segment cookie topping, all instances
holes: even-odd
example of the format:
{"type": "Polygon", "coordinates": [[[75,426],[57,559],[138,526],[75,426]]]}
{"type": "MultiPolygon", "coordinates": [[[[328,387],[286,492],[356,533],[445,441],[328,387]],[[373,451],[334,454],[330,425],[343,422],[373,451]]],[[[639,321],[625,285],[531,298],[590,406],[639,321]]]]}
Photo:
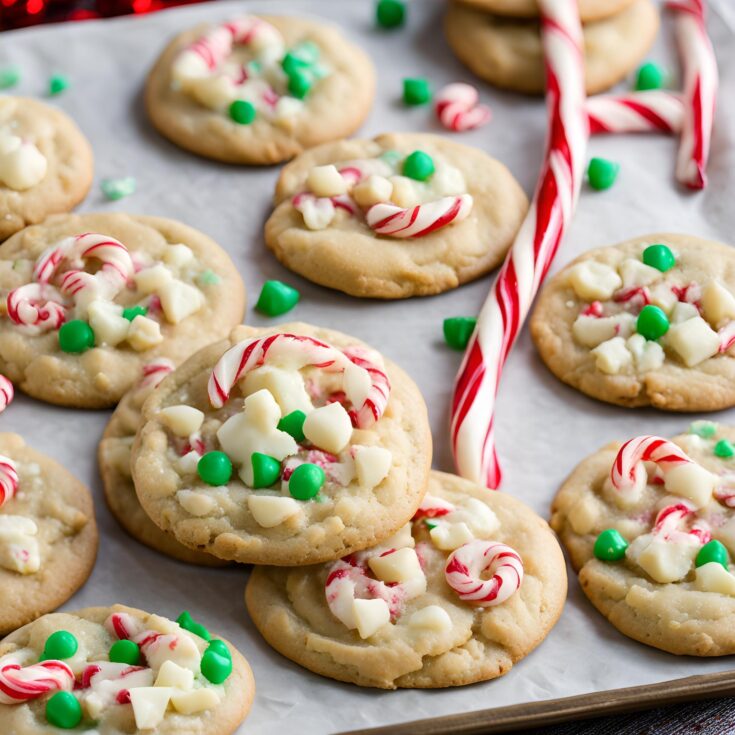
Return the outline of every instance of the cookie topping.
{"type": "Polygon", "coordinates": [[[449,130],[456,132],[462,132],[480,127],[488,123],[493,116],[489,106],[478,104],[479,96],[477,89],[471,85],[464,83],[454,83],[448,85],[441,90],[437,96],[436,107],[436,115],[443,126],[449,130]]]}
{"type": "Polygon", "coordinates": [[[376,4],[376,21],[379,26],[383,28],[394,28],[402,26],[405,22],[406,8],[404,0],[379,0],[376,4]]]}
{"type": "Polygon", "coordinates": [[[431,89],[429,81],[424,78],[405,78],[403,81],[403,100],[406,105],[413,106],[427,104],[431,99],[431,89]]]}
{"type": "Polygon", "coordinates": [[[446,344],[452,348],[458,350],[463,350],[465,349],[476,326],[477,319],[473,317],[450,317],[443,320],[443,333],[446,344]]]}
{"type": "Polygon", "coordinates": [[[636,322],[636,329],[645,339],[655,341],[664,335],[669,329],[669,321],[664,311],[658,307],[653,305],[646,305],[641,309],[636,322]]]}
{"type": "Polygon", "coordinates": [[[45,176],[47,172],[47,159],[33,143],[14,135],[5,129],[0,129],[0,184],[16,191],[23,191],[29,189],[39,183],[45,176]]]}
{"type": "Polygon", "coordinates": [[[268,316],[279,316],[286,313],[295,307],[300,298],[299,292],[294,288],[285,283],[275,280],[269,280],[264,283],[256,305],[255,309],[268,316]]]}
{"type": "Polygon", "coordinates": [[[635,89],[638,91],[661,89],[665,86],[666,78],[666,72],[662,67],[654,62],[647,62],[639,67],[636,78],[635,89]]]}
{"type": "Polygon", "coordinates": [[[230,105],[228,109],[230,118],[236,123],[244,125],[249,125],[255,120],[257,113],[256,107],[252,103],[245,100],[235,100],[230,105]]]}
{"type": "Polygon", "coordinates": [[[642,259],[643,263],[660,271],[665,272],[673,268],[676,263],[676,257],[670,248],[663,244],[654,244],[645,248],[642,254],[642,259]]]}
{"type": "Polygon", "coordinates": [[[125,197],[132,195],[136,190],[137,186],[136,179],[130,176],[119,178],[108,178],[101,181],[100,187],[103,194],[109,201],[117,201],[125,197]]]}
{"type": "Polygon", "coordinates": [[[85,320],[72,320],[65,323],[60,327],[58,335],[60,349],[64,352],[74,354],[80,354],[91,348],[95,345],[95,335],[91,326],[85,320]]]}
{"type": "Polygon", "coordinates": [[[596,190],[605,190],[610,188],[614,185],[620,170],[620,164],[603,158],[595,157],[590,160],[587,171],[588,180],[590,187],[596,190]]]}
{"type": "Polygon", "coordinates": [[[313,498],[317,495],[324,484],[326,478],[324,470],[320,467],[311,463],[303,463],[294,469],[288,481],[288,490],[293,497],[299,500],[308,500],[313,498]]]}
{"type": "Polygon", "coordinates": [[[16,463],[11,459],[5,456],[0,455],[0,507],[13,498],[18,489],[19,480],[16,463]]]}
{"type": "Polygon", "coordinates": [[[209,485],[216,486],[226,485],[231,478],[233,469],[231,460],[225,452],[217,451],[210,451],[203,455],[197,464],[197,471],[200,478],[209,485]]]}
{"type": "Polygon", "coordinates": [[[139,664],[141,656],[140,651],[140,647],[134,642],[126,639],[117,641],[111,647],[109,653],[109,661],[116,663],[121,663],[136,666],[139,664]]]}
{"type": "Polygon", "coordinates": [[[606,529],[599,534],[595,542],[593,550],[594,556],[598,559],[605,561],[618,561],[625,558],[625,553],[629,545],[620,532],[615,529],[606,529]]]}
{"type": "Polygon", "coordinates": [[[695,566],[699,567],[713,562],[721,565],[726,570],[728,570],[728,553],[726,548],[720,541],[713,539],[702,546],[697,555],[695,561],[695,566]]]}
{"type": "Polygon", "coordinates": [[[45,661],[26,666],[21,665],[22,658],[16,654],[9,654],[0,659],[0,704],[9,705],[22,703],[42,696],[55,690],[70,691],[74,685],[75,677],[70,667],[62,661],[45,661]]]}
{"type": "Polygon", "coordinates": [[[50,660],[61,660],[68,659],[74,656],[78,649],[78,642],[74,635],[64,630],[59,630],[51,634],[46,640],[43,651],[39,660],[41,661],[50,660]]]}
{"type": "Polygon", "coordinates": [[[82,719],[82,711],[80,703],[77,699],[71,692],[61,691],[51,696],[46,705],[45,712],[47,721],[54,726],[63,729],[74,729],[79,725],[82,719]]]}

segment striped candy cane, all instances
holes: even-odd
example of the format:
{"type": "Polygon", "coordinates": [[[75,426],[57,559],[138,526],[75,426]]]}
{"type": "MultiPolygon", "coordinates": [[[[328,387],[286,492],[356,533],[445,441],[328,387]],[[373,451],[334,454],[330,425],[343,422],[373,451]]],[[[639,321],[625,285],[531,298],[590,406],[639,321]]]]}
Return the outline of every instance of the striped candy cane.
{"type": "Polygon", "coordinates": [[[468,193],[458,196],[443,197],[437,200],[407,208],[403,208],[387,203],[379,203],[372,206],[366,213],[367,224],[376,234],[400,238],[411,238],[424,236],[455,222],[460,222],[467,217],[472,207],[473,199],[468,193]]]}
{"type": "Polygon", "coordinates": [[[174,363],[170,360],[166,358],[159,358],[148,363],[143,366],[142,371],[143,376],[139,384],[140,388],[154,388],[158,386],[166,376],[174,370],[174,363]]]}
{"type": "Polygon", "coordinates": [[[7,314],[10,320],[17,325],[34,328],[40,332],[58,329],[66,320],[68,311],[61,293],[54,287],[46,283],[28,283],[13,290],[7,295],[6,306],[7,314]]]}
{"type": "Polygon", "coordinates": [[[683,101],[680,95],[660,90],[648,90],[619,95],[600,95],[588,98],[587,105],[591,133],[630,133],[647,132],[678,133],[682,130],[685,110],[683,101]]]}
{"type": "Polygon", "coordinates": [[[679,446],[668,440],[655,436],[639,436],[626,442],[619,450],[612,467],[610,476],[613,487],[622,492],[630,492],[645,486],[647,479],[647,472],[643,463],[647,461],[655,463],[664,475],[674,468],[693,462],[679,446]]]}
{"type": "Polygon", "coordinates": [[[455,384],[452,404],[451,440],[459,475],[496,489],[501,480],[494,439],[494,407],[502,369],[526,317],[533,299],[550,266],[569,223],[577,201],[584,173],[589,127],[585,96],[581,27],[576,3],[560,0],[539,0],[542,16],[542,33],[546,62],[549,134],[545,159],[532,205],[478,318],[477,326],[469,344],[455,384]]]}
{"type": "Polygon", "coordinates": [[[504,544],[492,541],[475,540],[463,545],[449,555],[445,568],[445,575],[447,583],[457,594],[461,600],[485,607],[498,605],[504,602],[519,589],[522,583],[524,574],[522,559],[512,548],[504,544]],[[485,580],[480,576],[485,570],[489,570],[490,578],[485,580]]]}
{"type": "Polygon", "coordinates": [[[660,536],[663,540],[675,543],[693,543],[702,546],[711,540],[711,531],[709,525],[703,519],[695,519],[691,526],[687,528],[689,522],[696,511],[692,506],[686,503],[681,502],[663,507],[657,515],[652,531],[653,535],[660,536]]]}
{"type": "MultiPolygon", "coordinates": [[[[5,410],[12,401],[14,397],[14,387],[11,381],[4,375],[0,374],[0,413],[5,410]]],[[[0,505],[2,505],[1,500],[0,505]]]]}
{"type": "Polygon", "coordinates": [[[6,456],[0,455],[0,507],[12,499],[17,491],[19,483],[19,479],[15,462],[6,456]]]}
{"type": "Polygon", "coordinates": [[[471,85],[464,83],[453,83],[443,88],[437,95],[435,109],[438,118],[442,125],[449,130],[456,132],[462,132],[482,126],[488,123],[492,117],[492,113],[489,107],[478,103],[479,97],[477,89],[471,85]]]}
{"type": "Polygon", "coordinates": [[[4,663],[0,663],[0,704],[9,705],[22,703],[39,697],[52,691],[72,691],[75,679],[72,669],[65,663],[57,660],[50,660],[23,667],[11,657],[6,658],[4,663]]]}

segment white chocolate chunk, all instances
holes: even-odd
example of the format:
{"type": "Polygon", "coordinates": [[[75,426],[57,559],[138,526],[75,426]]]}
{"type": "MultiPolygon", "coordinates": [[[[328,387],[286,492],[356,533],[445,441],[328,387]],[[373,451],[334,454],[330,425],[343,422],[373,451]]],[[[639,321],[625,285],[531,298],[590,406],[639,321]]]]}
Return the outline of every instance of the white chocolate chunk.
{"type": "Polygon", "coordinates": [[[192,450],[177,460],[176,465],[177,472],[182,475],[196,474],[198,463],[201,457],[197,452],[192,450]]]}
{"type": "Polygon", "coordinates": [[[351,362],[348,362],[343,373],[342,379],[343,383],[343,389],[348,399],[353,406],[361,406],[369,395],[372,384],[369,372],[365,369],[351,362]]]}
{"type": "Polygon", "coordinates": [[[636,369],[640,372],[646,372],[652,370],[659,369],[663,364],[665,360],[665,352],[659,343],[645,339],[641,334],[634,334],[627,339],[626,346],[633,356],[636,369]]]}
{"type": "Polygon", "coordinates": [[[0,516],[0,567],[25,575],[37,573],[40,568],[40,552],[36,537],[38,530],[36,523],[31,519],[24,516],[5,514],[0,516]]]}
{"type": "Polygon", "coordinates": [[[202,517],[211,514],[215,509],[217,505],[216,500],[210,495],[204,492],[187,489],[183,489],[176,492],[176,498],[179,503],[187,512],[196,517],[202,517]]]}
{"type": "Polygon", "coordinates": [[[203,306],[204,300],[202,292],[194,286],[177,279],[171,279],[160,288],[158,292],[165,317],[170,323],[177,324],[198,311],[203,306]]]}
{"type": "Polygon", "coordinates": [[[155,687],[171,687],[182,690],[188,690],[193,687],[194,677],[194,673],[189,669],[184,668],[169,660],[164,662],[159,671],[154,684],[155,687]]]}
{"type": "Polygon", "coordinates": [[[621,263],[618,268],[622,281],[623,288],[630,288],[647,286],[661,279],[663,273],[657,269],[647,265],[638,259],[628,258],[621,263]]]}
{"type": "Polygon", "coordinates": [[[196,80],[187,81],[186,89],[197,102],[210,109],[224,112],[237,96],[237,88],[232,79],[224,75],[218,75],[196,80]]]}
{"type": "Polygon", "coordinates": [[[394,176],[389,179],[392,186],[391,201],[398,206],[404,208],[412,207],[421,203],[421,196],[416,184],[412,179],[402,176],[394,176]]]}
{"type": "Polygon", "coordinates": [[[355,446],[355,466],[358,482],[361,488],[372,489],[379,485],[387,476],[390,471],[392,463],[392,455],[390,451],[382,447],[372,446],[355,446]]]}
{"type": "Polygon", "coordinates": [[[572,267],[568,274],[569,284],[580,299],[589,300],[609,300],[613,294],[622,284],[622,280],[615,269],[603,263],[589,260],[578,263],[572,267]]]}
{"type": "Polygon", "coordinates": [[[716,332],[712,330],[705,320],[698,316],[696,317],[672,326],[666,336],[666,344],[677,353],[688,367],[692,367],[717,354],[720,346],[720,339],[716,332]]]}
{"type": "Polygon", "coordinates": [[[626,341],[621,337],[615,337],[602,343],[593,349],[591,353],[595,358],[595,364],[597,369],[605,374],[614,375],[619,373],[629,367],[632,363],[633,357],[626,345],[626,341]]]}
{"type": "Polygon", "coordinates": [[[387,552],[382,555],[370,557],[368,561],[370,568],[378,579],[387,583],[401,583],[423,578],[425,587],[425,576],[415,550],[411,548],[406,547],[387,552]]]}
{"type": "Polygon", "coordinates": [[[390,201],[393,190],[393,184],[385,177],[373,174],[368,177],[353,188],[352,195],[356,202],[359,206],[366,209],[378,203],[386,202],[390,201]]]}
{"type": "Polygon", "coordinates": [[[596,495],[589,494],[581,495],[577,502],[572,506],[568,513],[568,520],[573,530],[576,534],[585,535],[592,532],[597,526],[601,515],[601,505],[596,495]]]}
{"type": "Polygon", "coordinates": [[[488,538],[500,528],[500,523],[494,512],[483,502],[476,498],[467,498],[456,512],[449,516],[453,519],[459,519],[467,523],[475,538],[488,538]]]}
{"type": "Polygon", "coordinates": [[[390,622],[390,613],[388,605],[383,599],[356,599],[353,603],[353,614],[357,630],[362,639],[367,639],[373,635],[390,622]]]}
{"type": "Polygon", "coordinates": [[[412,524],[409,522],[392,536],[382,541],[380,545],[383,548],[391,548],[398,549],[406,547],[415,547],[415,541],[412,535],[412,524]]]}
{"type": "Polygon", "coordinates": [[[263,389],[268,390],[273,396],[281,409],[283,416],[296,410],[300,410],[307,414],[313,410],[311,400],[306,390],[303,376],[296,370],[288,370],[272,365],[264,365],[249,372],[241,383],[244,395],[249,395],[263,389]]]}
{"type": "Polygon", "coordinates": [[[131,321],[127,336],[127,341],[133,349],[140,352],[147,350],[159,344],[163,341],[159,323],[143,315],[138,315],[131,321]]]}
{"type": "Polygon", "coordinates": [[[651,578],[660,583],[676,582],[686,577],[690,570],[695,557],[699,549],[698,544],[677,543],[656,538],[653,538],[650,542],[639,554],[637,562],[642,569],[648,573],[651,578]]]}
{"type": "Polygon", "coordinates": [[[717,280],[712,280],[703,287],[701,302],[705,318],[713,328],[718,328],[723,322],[735,319],[735,296],[717,280]]]}
{"type": "Polygon", "coordinates": [[[669,284],[665,282],[659,282],[649,288],[650,303],[661,308],[669,316],[679,302],[677,297],[672,290],[669,284]]]}
{"type": "Polygon", "coordinates": [[[138,687],[130,690],[130,698],[136,725],[139,730],[146,730],[155,728],[161,723],[165,716],[173,690],[167,687],[138,687]]]}
{"type": "Polygon", "coordinates": [[[677,302],[672,312],[672,318],[671,320],[672,324],[677,324],[700,316],[699,312],[696,306],[687,302],[677,302]]]}
{"type": "Polygon", "coordinates": [[[331,197],[343,195],[347,192],[347,183],[335,166],[331,165],[316,166],[309,171],[307,178],[307,188],[318,197],[331,197]]]}
{"type": "Polygon", "coordinates": [[[308,229],[316,231],[326,229],[331,223],[335,215],[335,206],[329,198],[320,198],[315,200],[304,200],[297,208],[301,213],[305,224],[308,229]]]}
{"type": "Polygon", "coordinates": [[[572,330],[573,337],[578,344],[586,347],[593,348],[604,342],[617,336],[626,337],[632,334],[635,328],[635,318],[627,312],[623,312],[617,315],[599,318],[585,315],[578,316],[573,325],[572,330]]]}
{"type": "Polygon", "coordinates": [[[204,420],[204,415],[202,411],[191,406],[183,404],[170,406],[160,410],[158,416],[163,424],[169,428],[176,436],[183,437],[187,437],[199,430],[204,420]]]}
{"type": "Polygon", "coordinates": [[[727,570],[718,562],[710,562],[696,568],[694,586],[699,591],[711,592],[735,596],[735,576],[727,570]]]}
{"type": "Polygon", "coordinates": [[[717,477],[698,464],[692,462],[673,467],[666,472],[664,479],[664,485],[667,491],[675,495],[683,497],[689,500],[698,508],[702,508],[710,501],[717,482],[717,477]]]}
{"type": "Polygon", "coordinates": [[[307,439],[320,449],[336,454],[342,451],[350,441],[353,429],[351,420],[345,408],[339,402],[334,402],[313,410],[306,418],[303,425],[303,433],[307,439]]]}
{"type": "Polygon", "coordinates": [[[464,522],[454,523],[440,523],[430,530],[430,535],[433,543],[438,549],[445,550],[454,550],[474,539],[474,536],[468,525],[464,522]]]}
{"type": "Polygon", "coordinates": [[[172,244],[163,252],[163,260],[168,264],[178,268],[184,267],[192,263],[194,259],[194,255],[191,249],[187,246],[183,244],[172,244]]]}
{"type": "Polygon", "coordinates": [[[304,108],[304,102],[298,99],[288,96],[283,96],[277,102],[274,111],[274,120],[278,126],[289,131],[293,129],[295,125],[295,119],[300,115],[304,108]]]}
{"type": "Polygon", "coordinates": [[[95,343],[99,345],[108,345],[114,347],[127,338],[130,326],[130,321],[122,316],[122,307],[111,301],[96,299],[89,304],[87,311],[89,322],[95,336],[95,343]]]}
{"type": "Polygon", "coordinates": [[[153,670],[160,669],[165,661],[170,660],[181,667],[189,669],[195,673],[199,671],[201,659],[201,654],[197,645],[190,635],[177,628],[178,632],[165,634],[146,649],[146,657],[149,665],[153,670]]]}
{"type": "Polygon", "coordinates": [[[134,275],[134,280],[138,291],[144,294],[149,294],[155,292],[159,292],[162,287],[172,279],[172,274],[168,267],[160,263],[148,268],[144,268],[134,275]]]}
{"type": "Polygon", "coordinates": [[[220,696],[217,691],[211,688],[201,688],[191,691],[177,691],[172,694],[171,702],[175,710],[181,714],[186,715],[191,715],[211,709],[217,706],[221,701],[220,696]]]}
{"type": "Polygon", "coordinates": [[[3,132],[0,136],[0,184],[16,191],[23,191],[29,189],[39,183],[45,176],[47,172],[47,159],[39,150],[36,145],[17,136],[3,132]]]}
{"type": "Polygon", "coordinates": [[[451,630],[452,626],[451,618],[444,608],[437,605],[429,605],[413,613],[408,620],[408,624],[410,627],[422,630],[427,630],[438,633],[445,633],[451,630]]]}
{"type": "Polygon", "coordinates": [[[289,518],[301,512],[301,507],[298,501],[288,497],[259,494],[248,495],[247,501],[249,510],[257,523],[264,528],[272,528],[281,524],[289,518]]]}

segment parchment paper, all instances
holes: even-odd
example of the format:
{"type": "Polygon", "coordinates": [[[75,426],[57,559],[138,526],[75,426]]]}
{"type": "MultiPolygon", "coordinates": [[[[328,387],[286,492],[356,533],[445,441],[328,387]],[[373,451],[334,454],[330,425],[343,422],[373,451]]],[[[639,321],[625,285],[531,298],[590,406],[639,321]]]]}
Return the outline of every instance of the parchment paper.
{"type": "MultiPolygon", "coordinates": [[[[358,300],[312,285],[281,267],[263,246],[262,231],[278,170],[237,168],[216,164],[181,151],[157,135],[147,121],[140,102],[143,77],[169,36],[198,22],[226,19],[244,10],[310,14],[334,21],[371,54],[379,73],[378,95],[364,135],[393,130],[442,132],[429,108],[404,108],[400,100],[403,76],[427,76],[436,88],[455,80],[475,81],[449,52],[441,33],[442,0],[413,0],[406,29],[387,32],[373,28],[373,0],[263,0],[259,2],[213,3],[142,17],[51,26],[0,34],[0,64],[19,64],[24,78],[14,93],[43,97],[51,73],[68,74],[72,87],[51,102],[71,113],[92,142],[96,158],[96,184],[81,210],[126,211],[175,217],[210,234],[231,253],[248,287],[251,308],[265,278],[280,278],[299,287],[303,298],[296,310],[280,320],[296,318],[349,332],[375,345],[414,376],[428,403],[435,446],[434,467],[452,470],[446,430],[450,388],[461,357],[442,344],[442,318],[477,313],[490,284],[487,278],[439,297],[389,303],[358,300]],[[102,177],[136,176],[138,193],[115,204],[104,201],[97,186],[102,177]]],[[[273,652],[258,636],[244,609],[245,569],[207,571],[173,562],[126,537],[105,508],[95,457],[97,443],[109,413],[60,410],[20,396],[0,420],[0,430],[12,430],[77,473],[94,490],[101,533],[100,555],[91,579],[64,609],[121,602],[175,617],[183,609],[235,643],[251,661],[258,685],[255,705],[241,732],[279,735],[293,728],[306,735],[396,722],[652,682],[729,668],[732,659],[702,660],[679,658],[636,644],[616,632],[585,600],[573,575],[564,615],[543,645],[499,681],[451,690],[382,692],[345,685],[310,674],[273,652]]],[[[732,0],[721,0],[722,15],[713,14],[710,25],[720,60],[722,84],[708,190],[703,194],[684,193],[673,181],[675,142],[664,135],[594,139],[590,151],[621,162],[618,184],[608,192],[583,191],[575,222],[560,252],[555,270],[584,250],[645,233],[679,231],[735,242],[733,117],[735,90],[735,50],[732,0]]],[[[523,499],[545,518],[557,486],[580,460],[612,439],[647,433],[671,435],[687,427],[693,417],[611,407],[586,398],[557,381],[540,362],[525,332],[506,366],[501,392],[497,436],[505,473],[503,489],[523,499]]],[[[483,99],[494,107],[494,122],[480,130],[451,137],[484,149],[508,164],[530,195],[542,155],[545,120],[543,101],[499,92],[481,84],[483,99]]],[[[666,22],[653,57],[677,71],[670,24],[666,22]]],[[[246,318],[253,324],[271,323],[249,309],[246,318]]],[[[735,410],[717,415],[716,420],[735,421],[735,410]]]]}

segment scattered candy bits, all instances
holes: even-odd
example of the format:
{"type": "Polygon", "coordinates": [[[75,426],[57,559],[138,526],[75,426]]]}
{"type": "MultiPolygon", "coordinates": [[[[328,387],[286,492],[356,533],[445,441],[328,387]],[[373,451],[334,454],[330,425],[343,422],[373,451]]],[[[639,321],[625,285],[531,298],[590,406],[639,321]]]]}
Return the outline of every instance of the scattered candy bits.
{"type": "Polygon", "coordinates": [[[642,258],[643,263],[660,271],[665,272],[673,268],[676,263],[676,258],[670,248],[663,244],[654,244],[649,246],[643,251],[642,258]]]}
{"type": "Polygon", "coordinates": [[[41,661],[50,660],[64,660],[72,657],[78,651],[78,642],[74,635],[64,629],[53,633],[47,638],[40,659],[41,661]]]}
{"type": "Polygon", "coordinates": [[[376,20],[378,25],[383,28],[394,28],[402,26],[405,22],[406,8],[405,3],[401,0],[378,0],[376,7],[376,20]]]}
{"type": "Polygon", "coordinates": [[[253,489],[260,489],[272,486],[279,478],[281,473],[281,465],[280,461],[268,455],[258,452],[254,452],[251,456],[251,460],[253,471],[253,489]]]}
{"type": "Polygon", "coordinates": [[[587,172],[588,181],[591,188],[599,191],[611,188],[616,181],[620,168],[620,164],[603,158],[595,157],[590,160],[587,172]]]}
{"type": "Polygon", "coordinates": [[[255,120],[256,114],[256,107],[251,103],[244,100],[234,100],[229,107],[229,117],[235,122],[242,125],[249,125],[255,120]]]}
{"type": "Polygon", "coordinates": [[[648,340],[656,340],[663,336],[669,329],[669,321],[665,312],[661,308],[650,304],[643,307],[637,318],[636,327],[636,331],[648,340]]]}
{"type": "Polygon", "coordinates": [[[132,322],[137,316],[145,316],[148,312],[148,308],[144,306],[140,305],[129,307],[124,308],[122,314],[123,318],[127,319],[127,320],[132,322]]]}
{"type": "Polygon", "coordinates": [[[695,566],[699,567],[712,562],[720,563],[727,571],[728,567],[728,553],[726,548],[719,540],[711,540],[700,549],[695,560],[695,566]]]}
{"type": "Polygon", "coordinates": [[[452,348],[458,350],[465,350],[477,323],[477,319],[473,317],[451,317],[444,320],[443,325],[443,333],[446,344],[452,348]]]}
{"type": "Polygon", "coordinates": [[[402,170],[403,175],[418,181],[427,181],[432,177],[435,171],[435,166],[432,158],[425,152],[418,150],[413,152],[404,159],[402,170]]]}
{"type": "Polygon", "coordinates": [[[63,729],[73,729],[77,727],[82,719],[82,711],[80,703],[72,693],[67,691],[59,691],[49,698],[46,704],[46,708],[45,712],[47,721],[53,726],[63,729]]]}
{"type": "Polygon", "coordinates": [[[120,178],[108,178],[101,181],[100,187],[103,194],[109,201],[116,201],[133,194],[136,190],[136,178],[129,176],[120,178]]]}
{"type": "Polygon", "coordinates": [[[692,422],[689,428],[689,433],[696,435],[702,438],[713,438],[717,431],[717,424],[713,422],[704,420],[692,422]]]}
{"type": "Polygon", "coordinates": [[[82,353],[94,346],[95,340],[94,332],[89,324],[82,320],[72,320],[63,324],[59,330],[58,335],[60,349],[64,352],[74,354],[82,353]]]}
{"type": "Polygon", "coordinates": [[[628,547],[628,543],[616,529],[606,529],[599,534],[595,542],[593,550],[594,556],[598,559],[604,561],[618,561],[624,558],[628,547]]]}
{"type": "Polygon", "coordinates": [[[109,661],[116,663],[127,664],[135,667],[140,661],[140,649],[138,645],[131,640],[123,639],[115,642],[110,649],[109,654],[109,661]]]}
{"type": "Polygon", "coordinates": [[[209,643],[212,639],[212,636],[206,627],[195,620],[188,611],[183,611],[179,616],[176,621],[182,628],[200,637],[209,643]]]}
{"type": "Polygon", "coordinates": [[[325,474],[322,468],[312,463],[304,463],[296,468],[291,475],[289,479],[289,491],[292,496],[299,500],[308,500],[314,498],[319,492],[325,481],[325,474]]]}
{"type": "Polygon", "coordinates": [[[430,85],[428,80],[424,78],[405,78],[403,81],[403,100],[406,105],[413,106],[422,105],[427,103],[431,100],[432,96],[430,85]]]}
{"type": "Polygon", "coordinates": [[[21,78],[20,68],[16,66],[9,66],[7,67],[0,68],[0,89],[8,89],[18,84],[21,78]]]}
{"type": "Polygon", "coordinates": [[[639,67],[636,78],[635,89],[641,91],[660,89],[665,86],[666,74],[663,68],[659,65],[653,62],[647,62],[639,67]]]}
{"type": "Polygon", "coordinates": [[[268,316],[278,316],[286,313],[295,307],[301,297],[298,290],[278,280],[267,280],[263,286],[257,302],[255,306],[256,310],[268,316]]]}
{"type": "Polygon", "coordinates": [[[59,74],[55,74],[50,77],[48,90],[50,96],[55,96],[65,91],[70,85],[69,79],[65,75],[59,74]]]}
{"type": "Polygon", "coordinates": [[[286,432],[298,443],[304,441],[305,437],[303,430],[303,426],[307,415],[302,410],[295,410],[281,418],[277,425],[278,430],[286,432]]]}
{"type": "Polygon", "coordinates": [[[198,462],[197,469],[200,478],[206,483],[213,486],[218,486],[225,485],[230,479],[232,475],[232,463],[230,459],[224,452],[218,451],[210,451],[203,455],[198,462]]]}
{"type": "Polygon", "coordinates": [[[735,448],[729,440],[725,439],[721,439],[715,444],[714,451],[715,456],[725,459],[732,458],[735,454],[735,448]]]}

